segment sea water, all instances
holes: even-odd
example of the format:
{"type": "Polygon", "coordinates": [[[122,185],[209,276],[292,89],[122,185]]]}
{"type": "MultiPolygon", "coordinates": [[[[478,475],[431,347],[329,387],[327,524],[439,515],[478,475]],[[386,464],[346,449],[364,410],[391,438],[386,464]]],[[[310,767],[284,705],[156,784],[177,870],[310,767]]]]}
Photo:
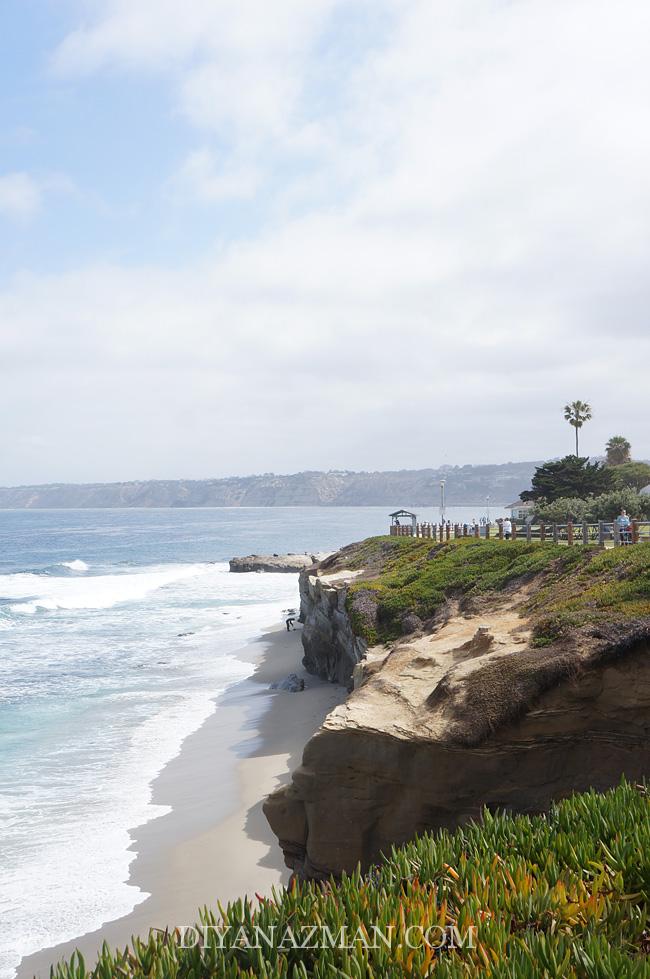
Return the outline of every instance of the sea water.
{"type": "MultiPolygon", "coordinates": [[[[297,576],[289,574],[229,574],[227,558],[241,554],[328,551],[371,534],[386,533],[388,508],[253,508],[249,509],[0,511],[0,979],[11,979],[22,956],[81,935],[131,911],[148,895],[129,882],[131,830],[168,810],[151,802],[151,781],[180,750],[183,740],[209,718],[219,694],[254,669],[237,654],[267,626],[282,622],[283,610],[297,604],[297,576]]],[[[472,510],[456,511],[452,519],[472,519],[472,510]]],[[[421,512],[422,519],[436,519],[434,510],[421,512]]]]}

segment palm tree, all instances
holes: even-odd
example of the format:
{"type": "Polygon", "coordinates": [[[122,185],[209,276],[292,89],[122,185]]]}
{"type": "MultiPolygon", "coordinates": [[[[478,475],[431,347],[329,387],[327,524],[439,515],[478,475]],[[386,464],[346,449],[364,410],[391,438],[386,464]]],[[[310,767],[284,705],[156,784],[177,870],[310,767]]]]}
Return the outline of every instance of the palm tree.
{"type": "Polygon", "coordinates": [[[585,422],[592,418],[591,406],[586,402],[577,400],[564,406],[564,417],[575,430],[576,451],[575,453],[577,458],[579,455],[579,430],[585,422]]]}
{"type": "Polygon", "coordinates": [[[624,437],[619,435],[610,438],[606,445],[606,463],[610,466],[615,466],[630,462],[631,456],[631,443],[624,437]]]}

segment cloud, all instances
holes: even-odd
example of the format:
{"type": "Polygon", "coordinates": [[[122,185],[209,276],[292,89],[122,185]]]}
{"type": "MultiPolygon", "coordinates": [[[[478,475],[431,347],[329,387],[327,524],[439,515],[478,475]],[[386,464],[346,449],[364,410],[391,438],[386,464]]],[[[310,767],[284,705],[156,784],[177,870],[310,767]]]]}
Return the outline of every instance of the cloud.
{"type": "Polygon", "coordinates": [[[0,174],[0,215],[16,219],[28,219],[33,217],[42,207],[44,196],[50,192],[67,192],[72,190],[72,184],[65,176],[53,174],[43,177],[35,177],[26,172],[11,172],[4,174],[0,174]]]}
{"type": "Polygon", "coordinates": [[[14,218],[25,218],[30,217],[38,211],[41,204],[42,190],[40,186],[29,174],[21,172],[15,172],[0,175],[0,214],[14,218]]]}
{"type": "Polygon", "coordinates": [[[207,148],[192,151],[187,157],[170,183],[170,190],[173,196],[179,199],[195,200],[206,203],[218,203],[228,200],[237,199],[246,200],[254,197],[259,188],[262,178],[261,173],[252,167],[232,160],[221,166],[215,154],[207,148]]]}
{"type": "Polygon", "coordinates": [[[3,396],[17,398],[20,384],[36,392],[18,422],[24,441],[45,433],[46,445],[38,459],[6,458],[6,470],[43,478],[200,475],[313,467],[375,468],[551,456],[571,447],[560,407],[577,396],[592,401],[595,418],[585,430],[585,447],[596,453],[613,431],[625,431],[639,455],[650,455],[646,430],[650,240],[650,134],[644,123],[650,68],[645,49],[650,10],[642,0],[622,0],[615,8],[603,0],[404,0],[384,5],[346,4],[359,19],[340,21],[341,5],[330,2],[116,2],[98,2],[96,22],[69,35],[55,55],[58,72],[120,71],[165,73],[172,82],[175,102],[199,131],[199,149],[188,150],[170,189],[183,200],[264,202],[264,218],[223,239],[215,221],[215,244],[199,259],[172,272],[147,263],[129,269],[92,262],[63,276],[23,276],[0,296],[0,320],[5,326],[0,355],[18,380],[3,396]],[[70,390],[80,390],[84,410],[63,407],[70,390]],[[90,443],[101,446],[94,460],[77,450],[90,443]]]}

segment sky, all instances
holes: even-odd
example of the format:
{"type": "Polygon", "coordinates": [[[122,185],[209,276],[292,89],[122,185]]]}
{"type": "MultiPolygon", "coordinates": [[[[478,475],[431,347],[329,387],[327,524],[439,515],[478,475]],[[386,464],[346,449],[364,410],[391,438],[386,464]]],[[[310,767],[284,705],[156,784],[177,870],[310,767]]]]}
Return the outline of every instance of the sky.
{"type": "Polygon", "coordinates": [[[594,417],[582,431],[583,452],[600,455],[609,436],[624,433],[638,458],[650,457],[647,417],[650,346],[650,128],[648,124],[650,5],[644,0],[320,0],[6,0],[0,6],[0,410],[3,423],[0,484],[205,477],[312,469],[393,469],[548,458],[573,451],[573,431],[563,419],[563,405],[577,398],[591,402],[594,417]]]}

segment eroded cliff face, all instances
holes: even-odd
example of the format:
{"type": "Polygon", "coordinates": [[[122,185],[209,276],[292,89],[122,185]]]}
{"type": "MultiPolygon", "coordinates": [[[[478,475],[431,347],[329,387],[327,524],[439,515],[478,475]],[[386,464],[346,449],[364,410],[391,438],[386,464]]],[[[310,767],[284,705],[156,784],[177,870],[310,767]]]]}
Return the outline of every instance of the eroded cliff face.
{"type": "Polygon", "coordinates": [[[363,639],[355,635],[346,608],[347,584],[361,573],[343,568],[327,573],[327,561],[322,565],[300,573],[301,620],[303,624],[302,641],[304,652],[303,664],[308,671],[328,681],[346,685],[350,684],[355,667],[365,656],[367,645],[363,639]]]}
{"type": "MultiPolygon", "coordinates": [[[[318,878],[366,867],[391,847],[425,830],[454,826],[479,815],[483,806],[527,812],[545,810],[551,801],[575,791],[612,787],[624,773],[632,781],[650,773],[650,655],[648,622],[620,633],[613,630],[579,634],[562,647],[532,648],[526,623],[518,614],[523,595],[512,594],[478,615],[457,614],[430,634],[419,634],[394,644],[391,649],[370,649],[362,668],[364,680],[343,705],[334,710],[305,748],[303,759],[290,784],[269,796],[263,808],[284,852],[286,864],[300,875],[318,878]]],[[[306,658],[319,674],[344,681],[362,651],[356,644],[345,611],[345,581],[312,580],[314,575],[303,580],[306,591],[306,658]]]]}

